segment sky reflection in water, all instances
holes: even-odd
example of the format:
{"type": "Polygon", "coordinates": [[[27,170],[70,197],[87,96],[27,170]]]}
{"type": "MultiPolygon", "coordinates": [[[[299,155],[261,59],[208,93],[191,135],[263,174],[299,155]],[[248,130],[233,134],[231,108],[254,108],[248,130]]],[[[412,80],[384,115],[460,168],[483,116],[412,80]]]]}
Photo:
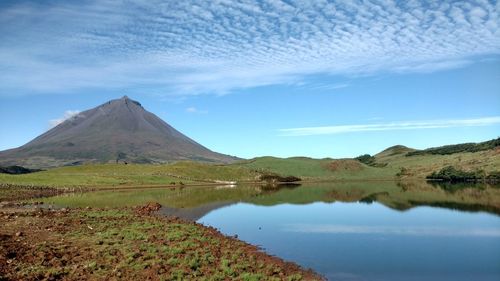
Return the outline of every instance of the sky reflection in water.
{"type": "Polygon", "coordinates": [[[331,280],[500,280],[500,220],[498,216],[481,212],[475,213],[429,207],[419,207],[405,211],[396,211],[378,203],[369,204],[359,203],[325,203],[317,202],[303,205],[283,204],[272,206],[260,206],[244,203],[240,203],[214,210],[201,218],[199,222],[219,228],[224,233],[230,235],[237,234],[239,238],[256,245],[261,245],[267,252],[312,268],[323,274],[331,280]]]}

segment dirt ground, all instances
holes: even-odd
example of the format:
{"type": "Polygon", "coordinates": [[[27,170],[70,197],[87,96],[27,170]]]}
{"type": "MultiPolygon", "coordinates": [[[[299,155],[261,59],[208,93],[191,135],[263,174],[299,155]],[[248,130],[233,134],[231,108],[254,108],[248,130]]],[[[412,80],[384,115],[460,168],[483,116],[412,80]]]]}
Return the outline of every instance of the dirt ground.
{"type": "Polygon", "coordinates": [[[311,270],[305,270],[294,264],[266,254],[254,246],[245,243],[234,237],[226,237],[215,229],[175,218],[158,217],[153,213],[161,207],[157,202],[134,208],[112,209],[71,209],[49,210],[38,208],[28,208],[11,204],[0,209],[0,280],[323,280],[311,270]]]}

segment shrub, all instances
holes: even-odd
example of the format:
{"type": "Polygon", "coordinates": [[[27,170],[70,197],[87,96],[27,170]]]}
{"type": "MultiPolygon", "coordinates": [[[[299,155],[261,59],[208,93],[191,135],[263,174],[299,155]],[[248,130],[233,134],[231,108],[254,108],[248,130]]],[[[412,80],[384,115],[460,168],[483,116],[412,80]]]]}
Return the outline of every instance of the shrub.
{"type": "Polygon", "coordinates": [[[374,157],[369,154],[365,154],[357,157],[355,159],[367,165],[372,165],[374,164],[376,160],[375,157],[374,157]]]}
{"type": "Polygon", "coordinates": [[[500,138],[478,143],[468,143],[452,145],[441,146],[441,147],[430,148],[423,150],[412,151],[407,153],[406,156],[410,156],[430,154],[446,155],[451,154],[465,152],[475,152],[493,149],[500,146],[500,138]]]}
{"type": "Polygon", "coordinates": [[[487,177],[486,178],[487,180],[500,181],[500,171],[494,171],[490,173],[489,173],[487,177]]]}
{"type": "Polygon", "coordinates": [[[472,171],[469,172],[458,169],[452,166],[447,166],[443,168],[438,172],[434,172],[426,177],[427,179],[436,180],[441,180],[453,182],[468,181],[475,181],[482,180],[486,178],[486,174],[482,170],[472,171]]]}

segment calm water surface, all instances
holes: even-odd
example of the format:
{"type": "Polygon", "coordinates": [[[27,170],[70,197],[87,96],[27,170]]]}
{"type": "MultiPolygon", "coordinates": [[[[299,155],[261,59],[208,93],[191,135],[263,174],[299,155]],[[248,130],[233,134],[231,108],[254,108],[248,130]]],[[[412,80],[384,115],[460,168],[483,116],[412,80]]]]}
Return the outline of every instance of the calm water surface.
{"type": "Polygon", "coordinates": [[[271,189],[253,186],[225,187],[197,187],[172,190],[168,189],[157,189],[97,192],[48,198],[43,201],[62,206],[116,206],[135,205],[150,201],[156,201],[165,206],[161,212],[188,218],[217,228],[226,235],[238,235],[239,239],[262,247],[266,252],[315,270],[332,280],[500,280],[500,189],[492,187],[438,187],[423,183],[402,184],[392,183],[362,183],[334,184],[330,183],[271,189]]]}
{"type": "Polygon", "coordinates": [[[404,212],[393,210],[381,204],[345,203],[314,203],[302,205],[282,204],[270,207],[241,203],[214,210],[197,221],[219,228],[223,233],[231,235],[237,234],[239,238],[252,244],[260,245],[269,253],[314,269],[332,280],[500,280],[500,219],[495,215],[483,213],[471,213],[428,207],[420,207],[404,212]]]}

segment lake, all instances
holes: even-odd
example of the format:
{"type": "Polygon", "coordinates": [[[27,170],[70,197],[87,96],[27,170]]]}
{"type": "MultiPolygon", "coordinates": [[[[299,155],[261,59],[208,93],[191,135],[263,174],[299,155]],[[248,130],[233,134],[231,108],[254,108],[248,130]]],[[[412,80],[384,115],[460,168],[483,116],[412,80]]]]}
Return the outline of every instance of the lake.
{"type": "Polygon", "coordinates": [[[321,183],[282,187],[238,186],[167,188],[94,192],[89,193],[65,195],[42,199],[47,203],[59,206],[82,207],[87,206],[106,207],[129,206],[155,201],[163,205],[161,212],[166,215],[176,215],[214,227],[228,235],[238,235],[239,239],[261,247],[268,253],[313,269],[332,280],[500,280],[500,188],[490,186],[443,186],[431,185],[424,182],[398,183],[392,182],[353,182],[349,183],[321,183]]]}

